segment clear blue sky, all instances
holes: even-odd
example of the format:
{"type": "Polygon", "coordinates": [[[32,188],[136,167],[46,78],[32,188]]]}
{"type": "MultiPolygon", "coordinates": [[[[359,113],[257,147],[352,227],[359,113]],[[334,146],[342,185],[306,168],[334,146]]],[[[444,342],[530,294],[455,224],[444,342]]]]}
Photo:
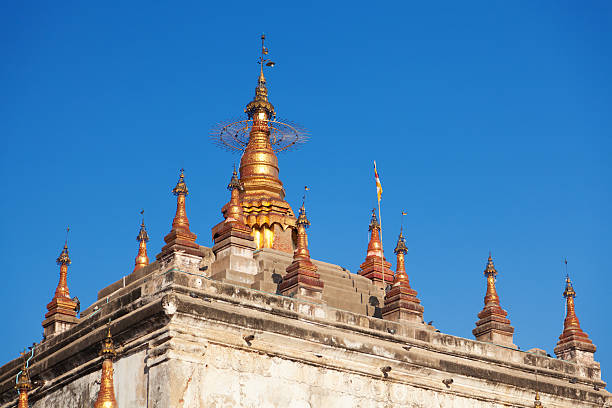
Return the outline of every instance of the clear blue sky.
{"type": "Polygon", "coordinates": [[[304,184],[309,186],[310,247],[312,256],[356,270],[365,257],[370,210],[376,203],[371,161],[376,158],[383,185],[383,238],[389,260],[399,229],[401,211],[406,210],[405,231],[408,246],[407,271],[425,309],[425,317],[446,333],[470,338],[485,293],[484,266],[491,249],[499,272],[498,291],[515,329],[515,342],[524,350],[539,346],[551,353],[564,324],[563,261],[566,256],[578,296],[575,303],[582,326],[599,348],[595,356],[608,380],[612,374],[610,275],[612,156],[612,2],[519,1],[362,3],[316,2],[109,2],[4,2],[0,11],[0,117],[2,189],[0,245],[5,261],[0,297],[4,312],[0,318],[5,333],[0,362],[15,358],[23,347],[41,339],[43,316],[59,279],[55,259],[62,248],[66,224],[71,226],[69,287],[85,307],[94,301],[98,290],[128,274],[133,269],[140,208],[146,209],[150,259],[160,250],[174,213],[175,200],[170,191],[182,166],[189,186],[188,215],[200,245],[211,245],[210,228],[221,219],[220,207],[230,198],[226,188],[236,156],[218,149],[209,141],[208,132],[218,121],[240,117],[256,86],[259,34],[266,31],[271,56],[278,64],[268,75],[270,97],[280,115],[308,128],[312,139],[298,151],[280,155],[281,177],[294,210],[298,207],[304,184]]]}

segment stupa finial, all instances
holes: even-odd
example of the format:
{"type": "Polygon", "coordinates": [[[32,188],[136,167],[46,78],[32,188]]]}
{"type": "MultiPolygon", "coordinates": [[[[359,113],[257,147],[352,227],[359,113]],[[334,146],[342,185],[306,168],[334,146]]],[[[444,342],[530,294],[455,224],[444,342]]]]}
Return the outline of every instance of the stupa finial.
{"type": "Polygon", "coordinates": [[[272,67],[276,64],[266,57],[269,52],[265,45],[265,34],[261,34],[261,54],[257,61],[260,65],[260,72],[254,98],[246,107],[245,111],[250,119],[260,119],[269,120],[275,117],[274,107],[268,100],[268,91],[266,85],[266,80],[264,74],[264,66],[268,67],[272,67]],[[265,112],[265,118],[256,117],[258,112],[265,112]]]}
{"type": "Polygon", "coordinates": [[[576,292],[574,289],[567,270],[567,260],[565,260],[566,269],[565,286],[563,296],[566,301],[566,316],[564,320],[564,327],[554,351],[558,358],[576,362],[580,361],[582,363],[589,360],[594,361],[593,356],[596,350],[596,346],[592,342],[587,334],[581,328],[580,323],[575,310],[575,302],[576,292]]]}
{"type": "Polygon", "coordinates": [[[135,266],[134,271],[143,268],[149,264],[149,259],[147,253],[147,242],[149,241],[149,237],[145,226],[144,217],[144,208],[140,213],[142,216],[142,220],[139,233],[136,238],[139,243],[139,248],[137,256],[135,260],[135,266]]]}
{"type": "Polygon", "coordinates": [[[471,331],[477,340],[499,344],[510,347],[516,348],[513,342],[513,336],[514,328],[510,325],[510,321],[507,317],[507,312],[501,308],[500,301],[496,288],[496,280],[497,272],[492,257],[491,251],[490,251],[485,269],[483,273],[486,278],[487,289],[484,299],[484,307],[478,314],[479,319],[476,323],[476,328],[471,331]]]}
{"type": "Polygon", "coordinates": [[[28,399],[28,391],[32,389],[32,384],[30,379],[27,361],[27,357],[28,353],[25,351],[21,353],[22,361],[22,367],[15,387],[18,391],[19,395],[17,408],[29,408],[28,399]]]}
{"type": "Polygon", "coordinates": [[[99,393],[97,398],[94,404],[94,408],[118,408],[114,392],[113,365],[112,361],[117,355],[114,345],[111,333],[111,328],[109,323],[106,336],[102,342],[100,353],[100,355],[103,359],[99,393]]]}

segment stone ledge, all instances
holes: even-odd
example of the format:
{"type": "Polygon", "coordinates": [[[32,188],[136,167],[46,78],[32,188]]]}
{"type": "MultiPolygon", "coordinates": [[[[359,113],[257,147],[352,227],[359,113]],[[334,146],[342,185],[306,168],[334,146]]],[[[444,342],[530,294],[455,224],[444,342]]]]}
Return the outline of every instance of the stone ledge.
{"type": "MultiPolygon", "coordinates": [[[[138,337],[146,337],[150,330],[167,326],[174,314],[232,325],[236,327],[289,337],[355,353],[354,356],[377,356],[401,364],[407,363],[401,351],[381,356],[380,350],[408,345],[413,347],[411,365],[461,375],[487,382],[493,377],[500,383],[516,387],[533,389],[535,385],[531,377],[537,368],[542,392],[567,398],[586,398],[591,400],[610,395],[607,391],[593,392],[584,388],[605,387],[605,383],[596,378],[600,371],[561,360],[509,349],[495,345],[435,332],[431,326],[397,323],[320,305],[211,280],[202,275],[171,270],[145,276],[116,292],[95,314],[85,317],[73,328],[42,343],[31,363],[32,380],[46,379],[54,382],[73,370],[87,369],[95,361],[104,326],[110,316],[114,321],[113,332],[119,342],[134,343],[138,337]],[[347,344],[345,337],[359,337],[359,346],[347,344]],[[577,384],[569,385],[569,379],[577,378],[577,384]]],[[[19,367],[19,360],[13,360],[0,368],[0,404],[14,399],[14,379],[19,367]]]]}
{"type": "MultiPolygon", "coordinates": [[[[326,324],[387,340],[397,342],[400,335],[409,340],[418,340],[425,343],[422,347],[441,353],[503,365],[511,365],[517,368],[537,362],[539,374],[544,370],[550,370],[550,374],[561,378],[579,376],[587,383],[596,385],[603,388],[606,384],[599,379],[589,378],[581,373],[577,364],[548,357],[538,357],[535,361],[527,358],[529,354],[523,351],[515,350],[502,346],[435,332],[427,326],[402,324],[331,308],[327,306],[316,305],[327,311],[326,318],[307,317],[297,312],[299,304],[307,302],[281,296],[264,293],[254,290],[214,281],[207,280],[202,288],[198,290],[203,296],[228,302],[248,308],[259,309],[277,316],[303,319],[308,318],[319,324],[326,324]],[[499,358],[488,357],[495,353],[504,355],[499,358]],[[388,329],[395,330],[396,335],[389,334],[388,329]],[[481,353],[465,351],[481,349],[481,353]],[[454,350],[440,348],[441,344],[454,350]]],[[[175,282],[184,289],[174,288],[179,291],[189,291],[189,278],[175,276],[175,282]]]]}
{"type": "MultiPolygon", "coordinates": [[[[254,332],[258,341],[263,341],[262,336],[270,342],[269,337],[274,335],[292,338],[308,344],[316,344],[335,350],[341,349],[346,352],[366,356],[381,358],[391,363],[433,370],[441,373],[454,374],[482,381],[493,382],[521,389],[534,390],[537,386],[544,393],[574,400],[578,399],[592,403],[601,403],[607,392],[596,392],[583,389],[577,390],[578,385],[562,385],[557,377],[551,378],[549,370],[538,370],[539,380],[536,385],[534,371],[514,365],[500,365],[483,368],[482,365],[492,365],[489,361],[476,362],[472,359],[464,359],[464,363],[456,361],[456,357],[450,354],[440,355],[440,351],[423,347],[413,341],[407,342],[397,339],[393,342],[372,340],[358,341],[355,337],[363,335],[348,328],[339,333],[336,327],[325,327],[310,320],[305,320],[298,314],[273,321],[252,310],[247,313],[235,313],[234,305],[214,301],[202,302],[192,296],[177,294],[177,314],[191,317],[194,321],[202,316],[206,316],[206,321],[254,332]],[[408,360],[406,351],[397,351],[400,344],[412,344],[414,348],[408,360]]],[[[288,353],[294,352],[293,348],[284,347],[282,351],[275,352],[282,358],[289,358],[288,353]]],[[[376,376],[378,366],[372,366],[370,370],[361,374],[376,376]]],[[[247,347],[241,346],[253,352],[270,352],[257,349],[255,345],[247,347]]],[[[312,363],[320,365],[313,356],[312,363]]]]}

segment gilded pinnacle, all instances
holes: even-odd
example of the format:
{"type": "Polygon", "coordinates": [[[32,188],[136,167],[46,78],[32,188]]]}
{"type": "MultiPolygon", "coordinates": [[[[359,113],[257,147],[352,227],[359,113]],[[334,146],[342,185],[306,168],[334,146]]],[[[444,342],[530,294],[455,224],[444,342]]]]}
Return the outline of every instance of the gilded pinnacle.
{"type": "Polygon", "coordinates": [[[104,340],[103,340],[100,352],[100,356],[104,357],[105,358],[112,358],[116,357],[116,352],[112,338],[110,325],[108,325],[107,334],[104,340]]]}
{"type": "Polygon", "coordinates": [[[138,235],[135,239],[139,242],[147,242],[149,241],[149,237],[143,220],[141,224],[141,227],[138,235]]]}
{"type": "Polygon", "coordinates": [[[15,389],[29,391],[32,387],[32,385],[29,377],[29,373],[27,365],[27,353],[23,352],[22,355],[22,366],[15,389]]]}
{"type": "MultiPolygon", "coordinates": [[[[139,249],[137,255],[135,259],[135,266],[134,271],[143,268],[149,264],[149,260],[147,252],[147,248],[146,243],[150,240],[144,223],[144,216],[143,218],[138,236],[137,235],[136,239],[139,243],[139,249]]],[[[140,213],[143,214],[144,210],[140,213]]]]}
{"type": "Polygon", "coordinates": [[[534,402],[534,408],[543,408],[543,406],[540,400],[539,392],[536,391],[536,394],[534,402]]]}
{"type": "Polygon", "coordinates": [[[497,274],[497,272],[494,266],[493,260],[492,259],[491,252],[489,252],[488,262],[486,267],[484,271],[484,275],[487,276],[491,276],[495,277],[497,274]]]}
{"type": "Polygon", "coordinates": [[[185,182],[184,181],[184,169],[180,169],[180,176],[178,181],[177,184],[172,191],[174,195],[178,196],[179,195],[188,195],[188,189],[185,182]]]}
{"type": "Polygon", "coordinates": [[[410,289],[408,277],[405,270],[405,255],[408,251],[402,229],[401,229],[398,237],[398,241],[395,250],[397,266],[395,275],[393,285],[403,284],[406,288],[410,289]]]}
{"type": "Polygon", "coordinates": [[[587,334],[581,328],[579,320],[576,314],[575,305],[575,301],[576,293],[570,280],[569,275],[567,275],[565,289],[563,293],[566,304],[566,310],[562,334],[559,336],[559,340],[553,351],[559,358],[576,362],[576,356],[575,352],[578,350],[582,353],[595,353],[596,347],[589,338],[587,334]]]}
{"type": "Polygon", "coordinates": [[[64,247],[56,261],[58,265],[69,265],[71,264],[71,260],[70,260],[68,251],[67,242],[64,246],[64,247]]]}
{"type": "Polygon", "coordinates": [[[229,191],[236,189],[240,191],[243,191],[243,187],[239,179],[235,167],[230,182],[227,187],[229,191]]]}
{"type": "Polygon", "coordinates": [[[20,373],[18,379],[17,383],[15,387],[19,392],[18,403],[17,408],[29,408],[28,399],[28,391],[32,389],[32,384],[30,380],[27,365],[26,355],[25,351],[22,355],[22,368],[20,373]]]}
{"type": "Polygon", "coordinates": [[[249,118],[253,118],[259,112],[266,112],[268,120],[275,116],[274,106],[268,101],[268,91],[266,87],[266,80],[264,74],[264,65],[271,67],[275,63],[263,57],[268,54],[268,50],[265,46],[265,35],[261,35],[262,42],[261,55],[258,62],[260,65],[260,73],[258,79],[258,85],[257,85],[254,99],[246,106],[245,111],[249,118]]]}
{"type": "Polygon", "coordinates": [[[393,252],[397,254],[401,252],[401,253],[405,254],[409,251],[406,245],[402,230],[400,230],[400,234],[399,235],[397,244],[395,250],[393,252]]]}
{"type": "Polygon", "coordinates": [[[244,190],[242,184],[238,178],[236,170],[234,169],[230,182],[227,187],[231,192],[230,202],[227,205],[223,211],[226,222],[233,221],[237,221],[239,224],[244,225],[243,222],[244,214],[241,202],[240,201],[240,192],[244,190]]]}
{"type": "Polygon", "coordinates": [[[116,354],[111,335],[110,324],[108,328],[108,333],[105,339],[103,340],[100,354],[103,358],[101,378],[100,383],[100,387],[97,398],[94,404],[94,408],[116,408],[118,407],[114,393],[114,386],[112,361],[116,354]]]}
{"type": "Polygon", "coordinates": [[[487,304],[494,303],[499,307],[499,297],[496,290],[495,283],[495,278],[497,274],[492,258],[490,251],[489,254],[487,265],[484,271],[484,275],[486,276],[487,280],[487,289],[486,294],[484,300],[486,310],[487,304]]]}
{"type": "Polygon", "coordinates": [[[570,297],[574,298],[576,297],[576,293],[573,288],[572,284],[568,275],[567,277],[566,275],[566,285],[565,289],[563,293],[563,296],[566,298],[570,297]]]}
{"type": "Polygon", "coordinates": [[[372,209],[372,214],[371,221],[369,227],[369,231],[374,231],[372,230],[376,229],[380,231],[380,225],[376,216],[375,209],[372,209]]]}
{"type": "Polygon", "coordinates": [[[310,226],[310,223],[308,219],[307,220],[306,211],[304,206],[303,204],[299,211],[299,215],[297,220],[296,225],[301,225],[307,228],[310,226]]]}

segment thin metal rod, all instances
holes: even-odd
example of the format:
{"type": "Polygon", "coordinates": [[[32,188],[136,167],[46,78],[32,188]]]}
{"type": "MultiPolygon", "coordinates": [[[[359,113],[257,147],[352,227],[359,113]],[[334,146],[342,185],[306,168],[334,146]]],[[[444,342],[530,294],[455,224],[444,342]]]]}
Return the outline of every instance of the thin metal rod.
{"type": "MultiPolygon", "coordinates": [[[[379,221],[380,230],[380,234],[381,252],[380,256],[381,258],[381,262],[383,277],[383,285],[384,283],[386,289],[386,281],[385,279],[386,273],[384,265],[384,258],[383,241],[382,228],[382,224],[381,209],[380,200],[378,200],[379,221]]],[[[378,199],[378,194],[377,197],[378,199]]]]}

